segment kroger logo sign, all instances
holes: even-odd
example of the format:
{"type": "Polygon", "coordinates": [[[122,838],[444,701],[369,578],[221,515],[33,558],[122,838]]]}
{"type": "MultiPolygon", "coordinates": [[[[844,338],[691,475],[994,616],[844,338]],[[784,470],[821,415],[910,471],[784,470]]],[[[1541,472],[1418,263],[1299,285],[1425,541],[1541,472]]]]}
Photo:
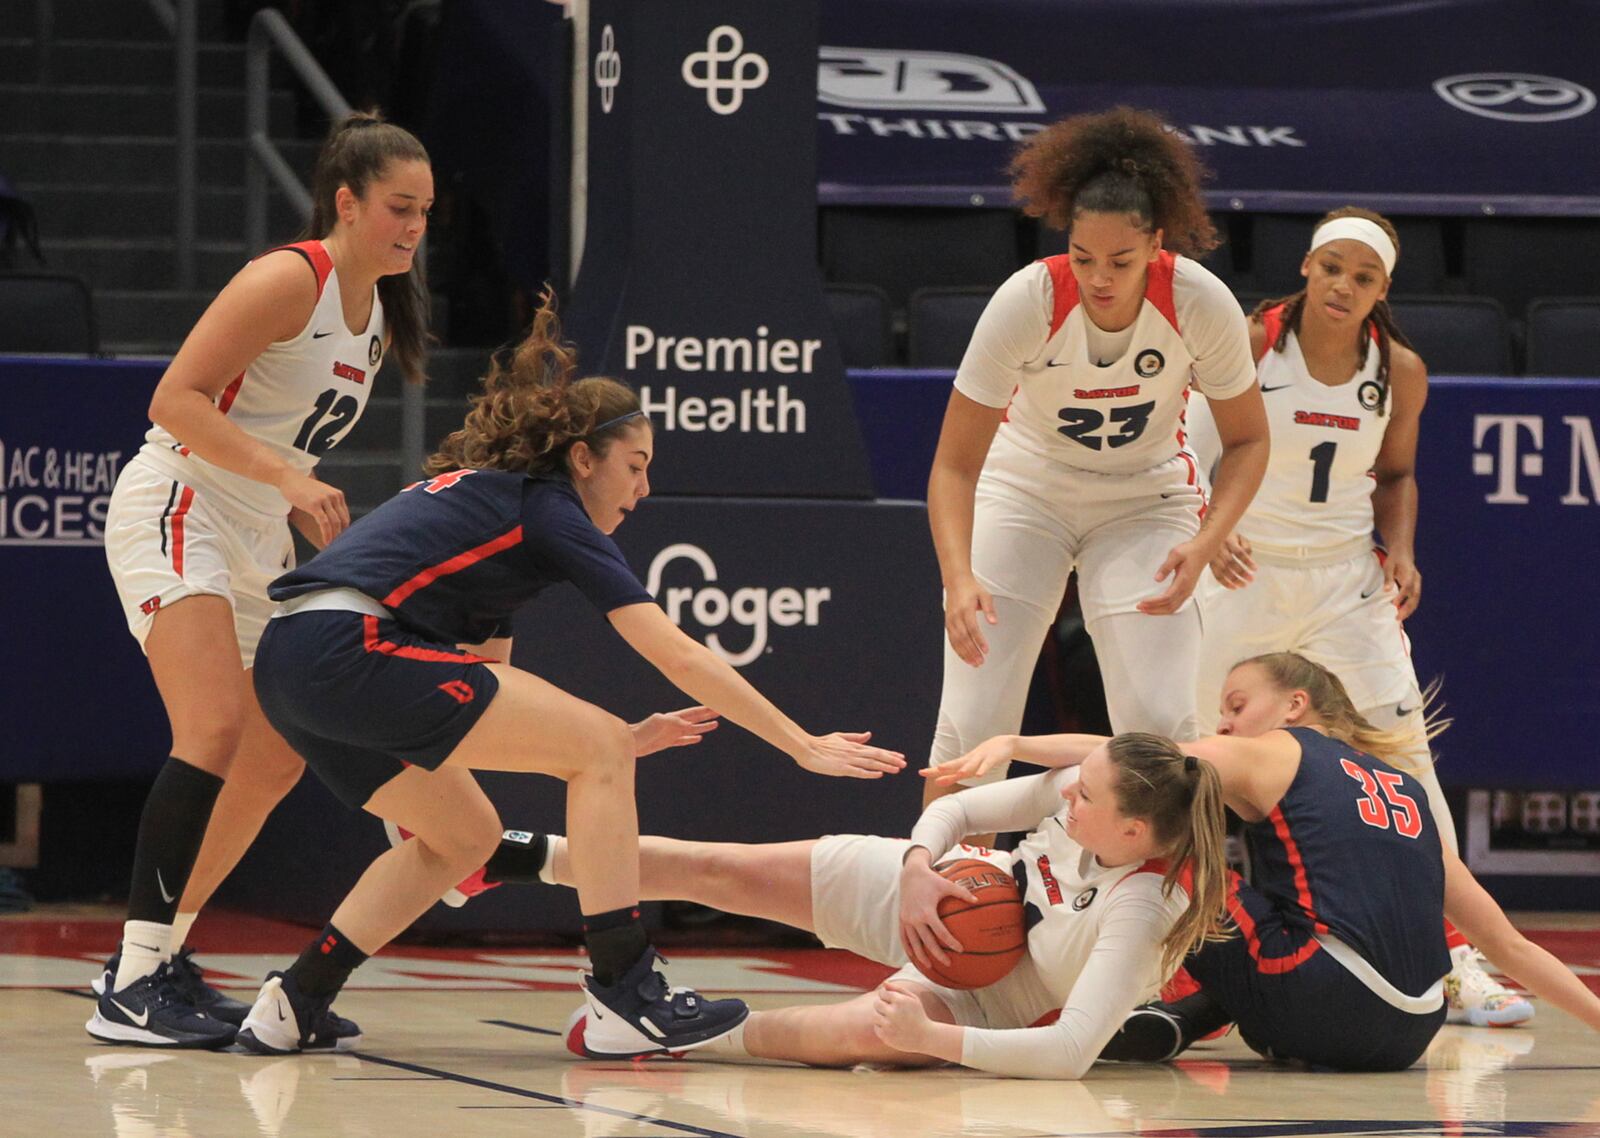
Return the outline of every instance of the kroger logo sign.
{"type": "Polygon", "coordinates": [[[734,667],[750,663],[767,651],[769,627],[818,626],[821,606],[832,598],[830,587],[740,587],[730,593],[717,585],[718,571],[711,556],[703,549],[690,543],[676,543],[663,549],[650,561],[645,588],[658,599],[672,621],[682,627],[688,619],[706,630],[723,629],[729,622],[749,630],[750,641],[744,648],[729,648],[722,643],[720,632],[711,631],[704,637],[707,646],[734,667]],[[666,567],[681,559],[691,564],[705,584],[678,586],[663,586],[666,567]]]}
{"type": "Polygon", "coordinates": [[[1033,84],[1003,63],[978,56],[941,52],[868,49],[824,46],[819,49],[818,98],[821,103],[854,108],[899,110],[910,109],[1005,113],[1042,112],[1045,108],[1033,84]]]}
{"type": "Polygon", "coordinates": [[[1523,73],[1496,72],[1456,75],[1435,80],[1433,88],[1446,102],[1460,110],[1483,117],[1511,122],[1548,122],[1580,117],[1595,108],[1597,99],[1594,92],[1583,85],[1562,78],[1523,73]]]}

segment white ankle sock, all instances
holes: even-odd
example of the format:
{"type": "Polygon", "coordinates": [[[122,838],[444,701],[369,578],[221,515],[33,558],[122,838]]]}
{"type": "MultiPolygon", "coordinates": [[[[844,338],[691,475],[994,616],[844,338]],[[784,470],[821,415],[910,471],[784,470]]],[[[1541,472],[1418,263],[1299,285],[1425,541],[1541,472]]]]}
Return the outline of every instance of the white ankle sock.
{"type": "Polygon", "coordinates": [[[690,1054],[698,1054],[708,1057],[748,1057],[744,1039],[745,1030],[749,1023],[748,1018],[728,1034],[694,1049],[690,1054]]]}
{"type": "Polygon", "coordinates": [[[565,851],[567,839],[562,835],[547,835],[547,847],[545,861],[538,873],[539,878],[542,882],[550,884],[560,884],[554,874],[554,867],[558,849],[565,851]]]}
{"type": "Polygon", "coordinates": [[[170,959],[171,926],[154,922],[128,921],[124,926],[120,961],[111,991],[121,991],[139,979],[152,973],[163,963],[170,959]]]}
{"type": "Polygon", "coordinates": [[[184,947],[192,927],[198,916],[197,912],[186,913],[180,912],[175,915],[170,940],[170,950],[169,958],[184,947]]]}

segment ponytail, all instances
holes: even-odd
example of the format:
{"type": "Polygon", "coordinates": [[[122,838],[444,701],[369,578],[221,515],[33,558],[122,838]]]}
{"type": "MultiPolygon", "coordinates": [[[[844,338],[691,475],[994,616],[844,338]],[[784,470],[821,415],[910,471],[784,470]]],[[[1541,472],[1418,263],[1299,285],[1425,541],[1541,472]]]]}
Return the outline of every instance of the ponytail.
{"type": "Polygon", "coordinates": [[[508,360],[494,359],[462,427],[445,438],[423,468],[429,476],[457,469],[490,469],[541,473],[564,470],[571,447],[580,440],[601,454],[626,429],[645,421],[637,393],[617,380],[602,377],[572,378],[577,366],[576,348],[562,338],[552,290],[546,287],[528,335],[514,348],[508,360]]]}
{"type": "Polygon", "coordinates": [[[1108,743],[1108,755],[1118,768],[1115,791],[1121,813],[1149,820],[1156,840],[1166,851],[1167,867],[1163,880],[1163,895],[1168,895],[1188,876],[1189,904],[1162,940],[1162,975],[1171,975],[1187,955],[1208,942],[1226,939],[1227,871],[1225,851],[1225,816],[1221,780],[1212,763],[1184,754],[1176,743],[1157,735],[1135,732],[1116,736],[1108,743]]]}

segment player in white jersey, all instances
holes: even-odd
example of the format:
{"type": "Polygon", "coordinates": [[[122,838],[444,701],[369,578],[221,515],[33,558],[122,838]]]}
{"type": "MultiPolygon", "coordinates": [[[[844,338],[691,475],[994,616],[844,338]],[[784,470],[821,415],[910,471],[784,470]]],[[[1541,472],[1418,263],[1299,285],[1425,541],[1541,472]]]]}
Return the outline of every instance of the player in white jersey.
{"type": "Polygon", "coordinates": [[[413,136],[374,113],[357,113],[334,126],[317,159],[308,240],[260,255],[237,274],[201,316],[154,391],[147,442],[122,473],[112,496],[106,528],[107,555],[130,629],[144,648],[172,725],[173,747],[142,809],[123,944],[95,985],[101,996],[87,1030],[103,1042],[176,1047],[225,1047],[248,1008],[207,986],[182,946],[196,914],[252,841],[266,816],[301,775],[304,764],[264,720],[249,675],[270,607],[266,585],[294,563],[290,523],[321,547],[350,523],[343,494],[313,475],[319,456],[342,439],[361,415],[383,356],[393,351],[406,375],[420,379],[426,329],[424,292],[413,259],[434,193],[427,153],[413,136]]]}
{"type": "MultiPolygon", "coordinates": [[[[1237,661],[1272,652],[1295,651],[1341,677],[1362,716],[1381,729],[1403,731],[1414,741],[1407,759],[1424,787],[1446,845],[1457,847],[1451,812],[1432,766],[1420,689],[1402,622],[1418,607],[1422,582],[1414,551],[1418,498],[1414,470],[1420,416],[1427,397],[1427,370],[1395,322],[1385,300],[1399,259],[1399,238],[1386,218],[1355,206],[1329,212],[1314,230],[1301,270],[1307,286],[1296,294],[1260,305],[1249,324],[1271,431],[1272,449],[1267,475],[1245,515],[1196,590],[1205,625],[1197,692],[1205,729],[1216,726],[1216,693],[1237,661]],[[1374,548],[1375,531],[1386,548],[1374,548]]],[[[1487,977],[1466,940],[1452,931],[1452,1019],[1505,1026],[1532,1018],[1533,1005],[1487,977]]],[[[1215,450],[1214,433],[1204,414],[1195,415],[1193,439],[1202,456],[1215,450]]]]}
{"type": "Polygon", "coordinates": [[[930,479],[929,512],[945,593],[944,684],[930,767],[952,760],[991,736],[1017,730],[1032,669],[1074,568],[1087,629],[1093,638],[1114,731],[1147,730],[1182,740],[1198,734],[1193,693],[1162,679],[1197,662],[1201,623],[1189,599],[1196,581],[1248,504],[1267,462],[1267,426],[1256,386],[1243,314],[1225,286],[1190,257],[1217,244],[1197,186],[1201,171],[1189,148],[1152,115],[1121,109],[1061,121],[1035,137],[1013,162],[1017,194],[1028,212],[1069,233],[1069,252],[1022,269],[1001,286],[981,318],[956,377],[930,479]],[[1186,443],[1185,414],[1191,383],[1212,403],[1226,446],[1215,494],[1208,504],[1186,443]]]}
{"type": "MultiPolygon", "coordinates": [[[[1214,770],[1164,738],[1130,732],[1099,745],[1077,777],[1052,772],[944,796],[925,811],[908,840],[856,835],[767,844],[703,843],[645,836],[640,843],[641,891],[644,899],[681,898],[814,931],[825,944],[902,968],[875,990],[839,1004],[754,1011],[741,1029],[695,1053],[702,1058],[752,1057],[840,1067],[866,1062],[917,1068],[946,1061],[1007,1076],[1072,1079],[1082,1077],[1143,994],[1157,990],[1186,951],[1219,934],[1226,875],[1220,785],[1214,770]],[[949,989],[926,978],[910,961],[948,962],[947,950],[961,947],[935,913],[941,897],[971,895],[930,868],[937,861],[970,857],[986,860],[1018,878],[1026,906],[1027,952],[1011,972],[994,984],[974,990],[949,989]],[[959,844],[967,833],[994,830],[1032,830],[1014,853],[959,844]]],[[[551,837],[541,878],[564,885],[574,882],[564,838],[551,837]]]]}

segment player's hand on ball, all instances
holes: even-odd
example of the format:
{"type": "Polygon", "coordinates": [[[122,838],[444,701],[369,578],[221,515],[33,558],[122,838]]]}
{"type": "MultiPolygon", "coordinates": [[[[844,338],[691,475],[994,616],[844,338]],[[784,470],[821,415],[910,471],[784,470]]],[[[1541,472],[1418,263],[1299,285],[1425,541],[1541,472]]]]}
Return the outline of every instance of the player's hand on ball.
{"type": "Polygon", "coordinates": [[[969,903],[976,901],[971,892],[933,870],[926,850],[913,849],[902,868],[900,880],[900,932],[903,946],[914,963],[920,968],[930,963],[947,966],[950,960],[945,950],[960,952],[963,946],[938,915],[938,904],[944,896],[958,897],[969,903]]]}
{"type": "Polygon", "coordinates": [[[902,753],[869,745],[871,732],[835,732],[824,736],[811,737],[793,758],[805,770],[830,776],[876,779],[887,773],[896,773],[905,767],[905,759],[902,753]]]}
{"type": "Polygon", "coordinates": [[[1231,589],[1243,588],[1253,581],[1256,565],[1253,560],[1250,542],[1237,532],[1228,536],[1210,563],[1213,574],[1217,581],[1225,587],[1231,589]]]}
{"type": "Polygon", "coordinates": [[[698,744],[704,736],[718,727],[718,713],[708,707],[697,706],[670,713],[657,713],[629,726],[635,742],[636,756],[641,757],[666,749],[698,744]]]}
{"type": "Polygon", "coordinates": [[[1169,615],[1177,612],[1192,593],[1201,572],[1212,559],[1213,550],[1210,544],[1198,538],[1174,546],[1155,575],[1157,583],[1171,579],[1165,592],[1138,602],[1137,610],[1147,615],[1169,615]]]}
{"type": "Polygon", "coordinates": [[[927,1015],[920,998],[915,992],[891,981],[880,985],[873,1008],[873,1020],[874,1032],[880,1041],[899,1050],[925,1052],[929,1049],[924,1037],[932,1022],[927,1015]]]}
{"type": "Polygon", "coordinates": [[[992,595],[974,578],[969,576],[947,587],[945,602],[945,622],[948,639],[957,654],[968,666],[977,667],[983,663],[988,651],[987,642],[980,630],[979,613],[988,625],[999,624],[992,595]]]}
{"type": "Polygon", "coordinates": [[[952,785],[960,781],[981,776],[1012,759],[1015,736],[1001,735],[987,740],[956,760],[936,766],[924,768],[918,774],[940,786],[952,785]]]}

